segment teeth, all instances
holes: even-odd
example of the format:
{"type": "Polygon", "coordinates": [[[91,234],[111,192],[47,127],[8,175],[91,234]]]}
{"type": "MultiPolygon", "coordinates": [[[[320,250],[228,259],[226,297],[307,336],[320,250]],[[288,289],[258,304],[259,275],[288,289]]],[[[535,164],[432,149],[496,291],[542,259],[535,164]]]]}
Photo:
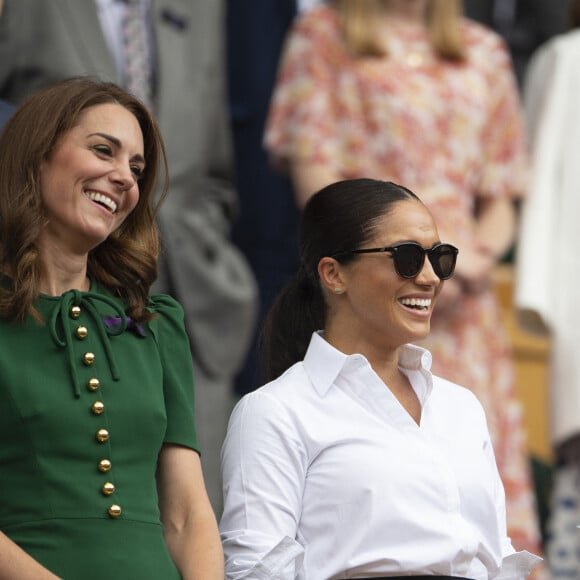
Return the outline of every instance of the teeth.
{"type": "Polygon", "coordinates": [[[404,305],[410,307],[418,308],[423,309],[431,307],[431,299],[404,298],[399,301],[404,305]]]}
{"type": "Polygon", "coordinates": [[[87,194],[90,200],[101,204],[108,208],[112,213],[115,213],[117,209],[117,204],[113,200],[106,196],[100,193],[96,192],[89,191],[87,194]]]}

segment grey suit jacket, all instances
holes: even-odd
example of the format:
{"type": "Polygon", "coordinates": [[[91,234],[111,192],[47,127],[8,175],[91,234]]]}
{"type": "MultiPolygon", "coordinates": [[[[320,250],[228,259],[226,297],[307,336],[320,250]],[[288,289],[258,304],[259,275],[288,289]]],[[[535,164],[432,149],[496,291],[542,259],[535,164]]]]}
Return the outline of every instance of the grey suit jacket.
{"type": "MultiPolygon", "coordinates": [[[[255,318],[256,300],[255,282],[246,261],[229,240],[230,226],[237,212],[237,199],[232,184],[232,166],[224,87],[224,8],[222,0],[152,0],[157,59],[156,114],[166,142],[171,178],[170,194],[162,209],[159,220],[166,247],[165,261],[156,291],[172,290],[183,305],[195,359],[211,375],[232,375],[240,365],[250,339],[255,318]]],[[[102,33],[94,0],[6,0],[0,24],[0,97],[16,103],[38,88],[67,77],[85,74],[112,81],[118,81],[114,62],[102,33]]]]}

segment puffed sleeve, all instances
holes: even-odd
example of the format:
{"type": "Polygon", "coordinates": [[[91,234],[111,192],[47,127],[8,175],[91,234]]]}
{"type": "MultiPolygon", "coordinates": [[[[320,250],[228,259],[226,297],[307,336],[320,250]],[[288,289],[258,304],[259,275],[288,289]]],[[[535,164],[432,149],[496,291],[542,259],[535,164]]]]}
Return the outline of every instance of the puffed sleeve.
{"type": "Polygon", "coordinates": [[[159,315],[149,324],[158,347],[163,369],[163,384],[165,404],[167,416],[167,427],[164,442],[177,444],[189,447],[199,452],[194,419],[194,385],[192,361],[189,341],[184,324],[184,314],[181,305],[172,298],[166,295],[154,295],[150,297],[149,309],[159,315]]]}
{"type": "Polygon", "coordinates": [[[477,191],[479,196],[500,197],[521,197],[525,192],[527,184],[527,171],[528,165],[526,135],[522,107],[510,56],[503,40],[493,32],[489,31],[480,48],[484,52],[486,81],[490,90],[487,105],[486,121],[481,138],[482,148],[481,169],[477,191]]]}
{"type": "Polygon", "coordinates": [[[340,157],[337,153],[340,148],[336,126],[340,113],[340,106],[334,96],[336,92],[336,70],[342,70],[341,60],[345,57],[339,37],[339,29],[335,14],[327,7],[322,6],[305,13],[296,20],[288,35],[282,57],[266,126],[265,145],[277,165],[283,168],[289,159],[299,159],[321,163],[332,168],[340,157]]]}
{"type": "Polygon", "coordinates": [[[307,458],[296,429],[284,407],[275,397],[259,390],[245,396],[238,404],[232,414],[222,453],[222,475],[224,483],[224,510],[220,525],[228,580],[259,579],[293,580],[301,567],[304,548],[295,540],[301,511],[301,503],[307,468],[307,458]]]}

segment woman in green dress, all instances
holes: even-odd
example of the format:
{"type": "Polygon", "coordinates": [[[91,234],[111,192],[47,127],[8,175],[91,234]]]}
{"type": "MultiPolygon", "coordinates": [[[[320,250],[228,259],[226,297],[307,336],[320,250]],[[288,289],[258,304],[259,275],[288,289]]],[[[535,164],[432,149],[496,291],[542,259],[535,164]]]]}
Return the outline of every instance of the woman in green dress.
{"type": "Polygon", "coordinates": [[[223,579],[223,558],[215,518],[207,498],[198,453],[193,416],[193,382],[190,352],[180,305],[168,296],[148,294],[155,276],[158,247],[154,194],[158,168],[166,165],[164,147],[155,121],[141,103],[113,84],[73,78],[34,95],[13,114],[0,139],[0,439],[0,578],[88,580],[93,579],[223,579]]]}

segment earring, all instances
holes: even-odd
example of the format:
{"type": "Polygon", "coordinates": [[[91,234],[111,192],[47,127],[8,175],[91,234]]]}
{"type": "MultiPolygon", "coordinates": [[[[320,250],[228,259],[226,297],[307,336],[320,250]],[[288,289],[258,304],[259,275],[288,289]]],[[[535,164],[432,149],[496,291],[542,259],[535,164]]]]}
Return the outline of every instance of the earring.
{"type": "Polygon", "coordinates": [[[334,293],[337,294],[342,294],[343,290],[341,287],[335,287],[334,289],[334,293]]]}

